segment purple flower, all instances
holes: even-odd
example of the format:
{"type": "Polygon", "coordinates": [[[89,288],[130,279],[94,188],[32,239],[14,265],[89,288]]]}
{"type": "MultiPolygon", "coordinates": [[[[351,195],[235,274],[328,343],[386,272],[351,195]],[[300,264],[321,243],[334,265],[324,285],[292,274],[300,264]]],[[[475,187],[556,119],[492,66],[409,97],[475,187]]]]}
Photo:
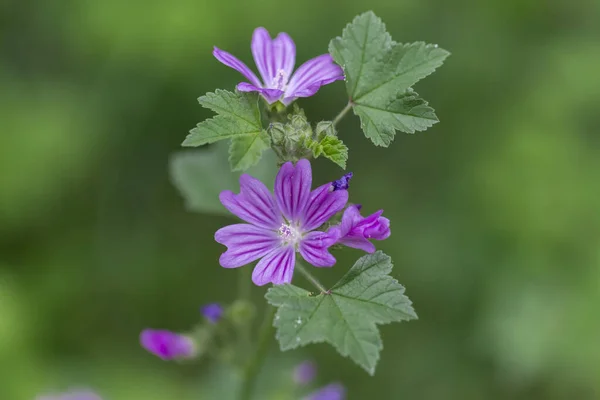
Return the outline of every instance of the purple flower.
{"type": "Polygon", "coordinates": [[[193,357],[195,353],[195,346],[193,341],[190,337],[165,330],[144,329],[140,335],[140,342],[143,348],[164,360],[180,359],[193,357]]]}
{"type": "Polygon", "coordinates": [[[304,63],[292,74],[294,69],[296,53],[295,45],[289,34],[281,33],[273,40],[265,28],[259,27],[253,33],[251,48],[254,60],[262,78],[262,83],[251,69],[238,59],[229,53],[214,47],[213,55],[222,63],[240,72],[250,83],[244,82],[237,84],[237,90],[244,92],[258,91],[270,104],[280,100],[287,106],[299,97],[309,97],[315,94],[322,86],[344,78],[342,69],[334,63],[332,57],[328,54],[323,54],[304,63]]]}
{"type": "Polygon", "coordinates": [[[201,313],[210,323],[215,324],[221,319],[223,312],[222,306],[218,303],[211,303],[204,305],[201,309],[201,313]]]}
{"type": "Polygon", "coordinates": [[[338,232],[334,230],[329,232],[315,231],[335,214],[343,209],[348,199],[347,190],[331,191],[331,182],[321,186],[311,192],[312,176],[309,160],[301,159],[295,166],[290,162],[285,163],[280,169],[276,178],[273,196],[262,182],[246,174],[240,176],[240,194],[235,194],[230,191],[223,191],[220,195],[220,201],[229,211],[248,223],[230,225],[220,229],[215,234],[215,240],[229,248],[220,257],[219,263],[226,268],[236,268],[260,259],[253,271],[252,279],[255,284],[261,286],[270,282],[276,284],[291,283],[297,251],[309,263],[317,267],[329,267],[335,264],[335,258],[328,252],[328,248],[336,242],[338,232]]]}
{"type": "Polygon", "coordinates": [[[46,395],[36,397],[36,400],[102,400],[100,396],[88,390],[76,390],[58,394],[46,395]]]}
{"type": "Polygon", "coordinates": [[[372,253],[377,249],[368,239],[383,240],[390,236],[390,220],[381,216],[384,210],[380,210],[373,214],[367,217],[361,217],[360,212],[361,205],[350,205],[343,213],[341,224],[330,228],[330,231],[334,231],[339,233],[331,233],[332,236],[338,236],[339,238],[337,242],[346,246],[363,250],[369,253],[372,253]]]}
{"type": "Polygon", "coordinates": [[[341,177],[341,178],[337,180],[332,183],[333,189],[334,191],[339,190],[347,190],[349,187],[349,183],[352,177],[353,177],[353,173],[349,172],[341,177]]]}
{"type": "Polygon", "coordinates": [[[345,395],[346,391],[342,385],[338,383],[332,383],[318,390],[304,399],[307,400],[341,400],[345,399],[345,395]]]}
{"type": "Polygon", "coordinates": [[[304,361],[297,366],[294,370],[293,378],[295,383],[299,385],[306,385],[313,381],[316,375],[316,366],[314,362],[308,361],[304,361]]]}

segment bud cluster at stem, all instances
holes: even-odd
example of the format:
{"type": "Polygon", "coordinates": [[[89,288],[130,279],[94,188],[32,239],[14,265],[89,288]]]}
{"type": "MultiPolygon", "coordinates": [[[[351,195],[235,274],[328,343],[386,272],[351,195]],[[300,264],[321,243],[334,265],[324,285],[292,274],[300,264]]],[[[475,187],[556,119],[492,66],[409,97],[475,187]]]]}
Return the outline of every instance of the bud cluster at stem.
{"type": "Polygon", "coordinates": [[[290,161],[295,162],[303,158],[310,158],[315,155],[315,148],[326,136],[336,136],[336,132],[332,121],[322,121],[317,124],[314,131],[304,113],[295,103],[292,110],[288,115],[278,114],[278,118],[273,118],[267,130],[271,139],[272,148],[277,155],[281,164],[290,161]]]}

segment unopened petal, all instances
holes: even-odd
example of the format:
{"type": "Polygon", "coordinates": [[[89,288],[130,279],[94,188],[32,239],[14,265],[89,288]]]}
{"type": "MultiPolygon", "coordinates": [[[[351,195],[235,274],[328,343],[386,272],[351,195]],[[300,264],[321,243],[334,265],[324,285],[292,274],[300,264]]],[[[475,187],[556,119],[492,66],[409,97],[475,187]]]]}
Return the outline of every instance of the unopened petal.
{"type": "Polygon", "coordinates": [[[259,261],[253,271],[252,276],[252,280],[257,286],[262,286],[268,283],[272,283],[277,285],[291,283],[295,264],[295,252],[293,246],[283,246],[273,250],[259,261]]]}

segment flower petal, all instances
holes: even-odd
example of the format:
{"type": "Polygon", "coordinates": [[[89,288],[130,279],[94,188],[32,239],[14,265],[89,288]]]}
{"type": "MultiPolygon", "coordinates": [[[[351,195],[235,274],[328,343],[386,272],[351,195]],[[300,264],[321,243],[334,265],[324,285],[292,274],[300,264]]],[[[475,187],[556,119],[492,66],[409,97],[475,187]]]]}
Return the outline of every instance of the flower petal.
{"type": "Polygon", "coordinates": [[[274,79],[276,72],[272,63],[273,58],[270,33],[265,28],[259,27],[254,30],[251,44],[251,48],[254,60],[265,85],[268,86],[274,79]]]}
{"type": "MultiPolygon", "coordinates": [[[[281,32],[272,42],[272,54],[273,58],[272,61],[275,67],[274,72],[276,77],[279,71],[283,71],[285,80],[282,84],[286,85],[292,74],[295,63],[296,50],[294,42],[288,34],[281,32]]],[[[271,82],[264,82],[268,84],[271,82]]]]}
{"type": "Polygon", "coordinates": [[[344,78],[343,71],[338,65],[334,63],[332,57],[328,54],[323,54],[306,62],[299,67],[291,78],[285,92],[284,103],[288,104],[298,97],[308,97],[314,95],[319,89],[322,86],[344,78]]]}
{"type": "Polygon", "coordinates": [[[355,235],[350,235],[344,237],[337,242],[346,246],[357,249],[362,250],[368,253],[374,253],[376,249],[375,245],[367,240],[364,236],[360,235],[354,236],[355,235]]]}
{"type": "Polygon", "coordinates": [[[339,230],[331,230],[327,232],[316,231],[308,233],[301,242],[299,247],[299,251],[302,257],[309,263],[317,267],[332,267],[336,262],[335,257],[330,254],[328,250],[329,247],[336,243],[339,238],[339,230]]]}
{"type": "Polygon", "coordinates": [[[272,250],[278,246],[279,242],[276,232],[248,224],[234,224],[219,229],[215,234],[215,241],[228,247],[228,250],[221,255],[219,261],[220,265],[225,268],[237,268],[252,262],[266,255],[272,250]]]}
{"type": "Polygon", "coordinates": [[[310,196],[310,192],[312,181],[312,173],[310,163],[307,159],[302,159],[297,162],[295,166],[290,162],[285,163],[280,169],[276,178],[274,191],[277,204],[285,217],[291,222],[298,222],[301,218],[303,214],[310,196]]]}
{"type": "Polygon", "coordinates": [[[242,82],[236,86],[237,90],[243,92],[251,92],[255,91],[260,93],[265,99],[270,104],[271,104],[279,100],[284,92],[282,90],[274,89],[268,89],[257,87],[251,84],[246,82],[242,82]]]}
{"type": "Polygon", "coordinates": [[[234,69],[241,73],[245,77],[254,85],[258,87],[262,86],[260,81],[251,69],[244,63],[231,54],[225,51],[220,49],[215,46],[213,52],[213,54],[217,60],[229,67],[234,69]]]}
{"type": "Polygon", "coordinates": [[[271,193],[261,181],[246,174],[240,175],[240,193],[237,195],[230,191],[225,191],[221,192],[219,198],[222,204],[232,213],[243,220],[257,226],[269,229],[277,229],[281,226],[282,220],[281,215],[271,193]]]}
{"type": "Polygon", "coordinates": [[[304,213],[304,217],[302,223],[302,230],[307,231],[314,230],[330,219],[333,215],[342,210],[348,201],[348,192],[344,190],[331,191],[332,184],[328,183],[319,187],[311,193],[304,213]]]}
{"type": "Polygon", "coordinates": [[[285,246],[274,249],[259,261],[253,271],[252,276],[252,280],[257,286],[262,286],[268,283],[272,283],[277,285],[291,283],[295,264],[295,252],[293,246],[285,246]]]}
{"type": "Polygon", "coordinates": [[[258,27],[253,34],[251,48],[255,62],[263,80],[265,87],[281,89],[287,84],[294,68],[296,51],[294,42],[288,34],[284,33],[279,33],[275,39],[271,39],[269,32],[264,27],[258,27]]]}

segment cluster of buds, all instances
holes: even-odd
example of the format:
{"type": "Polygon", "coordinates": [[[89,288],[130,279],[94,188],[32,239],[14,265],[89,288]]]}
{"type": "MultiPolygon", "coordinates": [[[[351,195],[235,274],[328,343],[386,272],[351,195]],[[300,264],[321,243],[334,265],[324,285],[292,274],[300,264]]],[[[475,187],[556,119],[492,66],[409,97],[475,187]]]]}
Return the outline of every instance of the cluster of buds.
{"type": "Polygon", "coordinates": [[[296,162],[301,159],[313,156],[318,157],[318,145],[325,137],[330,136],[334,137],[337,135],[332,121],[320,121],[314,130],[302,110],[294,103],[292,111],[284,117],[285,122],[271,122],[267,130],[271,138],[272,148],[277,155],[281,164],[288,161],[296,162]]]}

